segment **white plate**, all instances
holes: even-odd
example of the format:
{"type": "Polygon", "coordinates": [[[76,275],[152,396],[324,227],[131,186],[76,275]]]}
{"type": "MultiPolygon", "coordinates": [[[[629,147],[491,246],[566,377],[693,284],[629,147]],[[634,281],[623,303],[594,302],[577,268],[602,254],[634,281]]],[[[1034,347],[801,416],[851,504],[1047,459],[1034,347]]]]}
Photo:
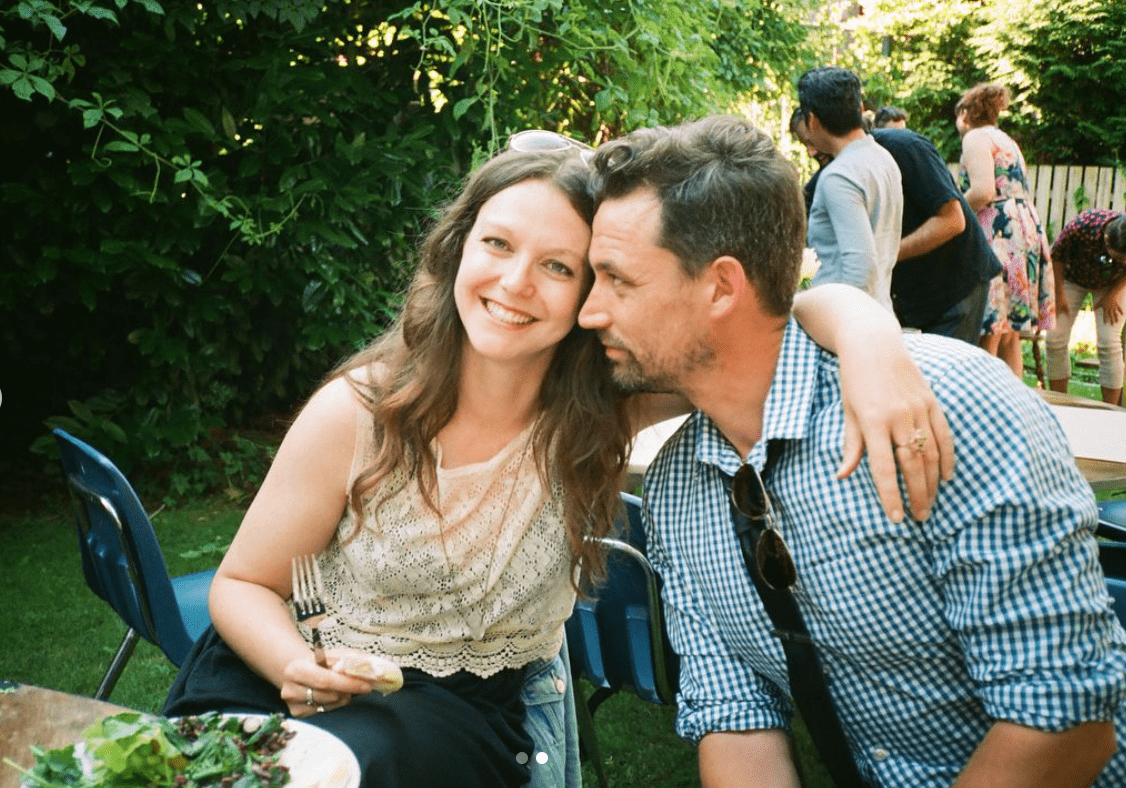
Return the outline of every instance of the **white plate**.
{"type": "MultiPolygon", "coordinates": [[[[358,788],[360,781],[360,769],[357,759],[344,742],[329,732],[299,720],[287,719],[283,724],[289,730],[293,730],[295,734],[282,751],[278,762],[289,767],[291,780],[287,785],[293,788],[358,788]]],[[[246,717],[262,715],[238,715],[246,717]]]]}
{"type": "MultiPolygon", "coordinates": [[[[296,719],[285,719],[282,726],[295,733],[281,752],[278,762],[290,769],[290,779],[286,788],[358,788],[360,781],[360,771],[358,761],[345,743],[329,732],[296,719]]],[[[84,741],[75,744],[75,754],[82,761],[86,774],[92,774],[92,759],[87,755],[84,741]]],[[[240,719],[266,719],[268,715],[256,714],[225,714],[224,717],[236,717],[240,719]]],[[[25,788],[28,783],[20,782],[25,788]]]]}

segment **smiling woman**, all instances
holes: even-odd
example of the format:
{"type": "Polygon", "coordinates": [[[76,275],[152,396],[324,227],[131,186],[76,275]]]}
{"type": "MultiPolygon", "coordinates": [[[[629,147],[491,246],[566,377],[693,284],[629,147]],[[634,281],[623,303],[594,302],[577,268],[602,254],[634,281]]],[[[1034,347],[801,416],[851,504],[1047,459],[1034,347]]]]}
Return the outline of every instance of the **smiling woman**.
{"type": "Polygon", "coordinates": [[[559,190],[544,179],[522,181],[490,198],[482,207],[467,238],[455,282],[455,299],[467,337],[463,364],[486,362],[505,363],[518,377],[539,381],[550,362],[556,346],[573,328],[582,295],[589,280],[586,252],[590,237],[590,225],[559,190]]]}
{"type": "Polygon", "coordinates": [[[210,602],[216,630],[204,636],[178,678],[164,710],[183,715],[208,708],[287,712],[336,734],[356,752],[368,786],[552,786],[575,786],[578,775],[576,731],[564,726],[571,700],[562,646],[580,575],[596,573],[600,559],[588,537],[604,534],[612,522],[630,432],[624,401],[612,385],[597,336],[576,328],[576,314],[590,281],[586,260],[592,206],[578,149],[500,153],[474,173],[462,194],[447,207],[422,246],[421,262],[396,327],[335,371],[295,420],[216,577],[210,602]],[[293,623],[284,603],[290,595],[290,558],[318,553],[328,614],[319,627],[329,654],[327,669],[313,662],[307,626],[293,623]],[[392,660],[403,668],[403,689],[384,697],[370,683],[331,669],[356,651],[392,660]],[[545,684],[559,690],[546,700],[528,688],[545,684]]]}

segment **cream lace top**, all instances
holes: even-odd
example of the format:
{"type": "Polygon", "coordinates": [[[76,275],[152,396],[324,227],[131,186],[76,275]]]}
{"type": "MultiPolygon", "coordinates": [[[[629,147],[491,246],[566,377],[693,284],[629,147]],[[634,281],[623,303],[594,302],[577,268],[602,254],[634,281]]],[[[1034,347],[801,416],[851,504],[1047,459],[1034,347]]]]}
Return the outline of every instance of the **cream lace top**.
{"type": "MultiPolygon", "coordinates": [[[[442,469],[440,447],[435,447],[438,458],[438,505],[444,515],[440,518],[424,504],[416,482],[399,473],[384,482],[369,499],[376,502],[391,488],[392,496],[379,507],[369,502],[358,534],[346,541],[353,528],[351,511],[346,511],[334,539],[320,559],[329,612],[320,629],[326,647],[353,647],[441,677],[464,669],[483,677],[559,653],[565,623],[576,599],[569,578],[570,555],[561,514],[561,490],[545,491],[530,447],[531,426],[489,460],[452,469],[442,469]]],[[[373,452],[371,432],[364,426],[353,463],[352,477],[369,464],[373,452]]],[[[311,641],[308,627],[298,625],[307,641],[311,641]]]]}

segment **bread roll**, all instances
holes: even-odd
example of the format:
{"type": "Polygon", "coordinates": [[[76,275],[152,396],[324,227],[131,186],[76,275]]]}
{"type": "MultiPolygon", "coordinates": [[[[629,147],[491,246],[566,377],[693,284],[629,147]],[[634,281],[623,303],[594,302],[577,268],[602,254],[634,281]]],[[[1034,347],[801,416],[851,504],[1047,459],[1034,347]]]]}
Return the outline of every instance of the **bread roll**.
{"type": "Polygon", "coordinates": [[[397,691],[403,686],[403,675],[398,665],[384,658],[374,655],[349,654],[342,657],[333,667],[335,671],[367,681],[373,685],[374,689],[384,695],[397,691]]]}

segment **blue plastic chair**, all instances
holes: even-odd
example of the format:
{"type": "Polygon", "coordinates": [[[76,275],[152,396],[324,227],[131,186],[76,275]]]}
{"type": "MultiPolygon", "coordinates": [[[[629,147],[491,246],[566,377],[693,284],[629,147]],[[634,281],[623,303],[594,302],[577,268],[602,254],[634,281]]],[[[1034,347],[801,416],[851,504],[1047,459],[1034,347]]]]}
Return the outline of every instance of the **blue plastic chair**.
{"type": "Polygon", "coordinates": [[[601,540],[607,551],[607,579],[596,591],[596,598],[578,601],[566,627],[573,677],[586,679],[596,688],[588,701],[578,683],[574,684],[583,750],[593,764],[601,786],[607,785],[601,753],[593,723],[594,714],[604,701],[623,688],[654,704],[674,703],[677,686],[678,659],[667,642],[661,610],[659,578],[646,557],[645,535],[640,516],[640,498],[622,493],[626,517],[620,518],[611,536],[601,540]]]}
{"type": "Polygon", "coordinates": [[[1126,500],[1098,502],[1099,516],[1096,534],[1103,539],[1099,546],[1099,557],[1104,573],[1109,594],[1112,598],[1115,611],[1123,625],[1126,626],[1126,500]]]}
{"type": "Polygon", "coordinates": [[[91,590],[110,605],[129,627],[94,696],[99,699],[108,698],[141,637],[158,646],[172,663],[180,667],[193,644],[211,622],[206,600],[215,569],[173,578],[169,576],[167,566],[149,518],[131,485],[117,467],[100,452],[59,428],[52,431],[59,446],[63,468],[73,502],[84,576],[91,590]]]}

